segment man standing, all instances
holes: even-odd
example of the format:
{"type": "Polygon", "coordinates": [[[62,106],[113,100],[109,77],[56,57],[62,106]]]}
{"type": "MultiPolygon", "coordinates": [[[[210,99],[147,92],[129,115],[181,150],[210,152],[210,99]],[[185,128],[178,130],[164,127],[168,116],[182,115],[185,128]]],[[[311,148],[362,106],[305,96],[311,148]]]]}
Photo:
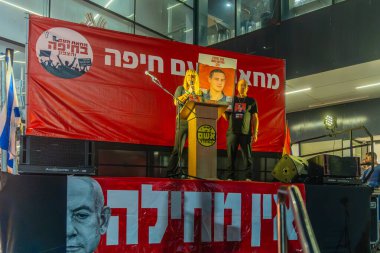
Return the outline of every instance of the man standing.
{"type": "Polygon", "coordinates": [[[110,208],[104,205],[104,197],[99,183],[95,180],[89,177],[79,177],[69,176],[67,180],[67,209],[66,232],[66,252],[71,253],[93,253],[97,247],[100,240],[100,236],[106,233],[111,213],[110,212],[110,208]]]}
{"type": "Polygon", "coordinates": [[[224,72],[220,69],[215,69],[210,72],[208,79],[209,85],[209,90],[204,95],[204,99],[207,100],[211,100],[215,101],[226,102],[226,97],[223,92],[226,80],[226,76],[224,72]]]}
{"type": "Polygon", "coordinates": [[[248,86],[246,81],[242,79],[238,81],[237,87],[238,95],[234,97],[232,112],[225,112],[224,117],[228,120],[229,124],[226,136],[227,141],[228,169],[229,174],[227,178],[230,179],[236,179],[235,163],[239,144],[241,149],[244,167],[247,171],[246,176],[249,180],[252,176],[252,163],[251,144],[257,141],[258,128],[259,124],[258,115],[258,109],[256,100],[247,96],[248,86]]]}

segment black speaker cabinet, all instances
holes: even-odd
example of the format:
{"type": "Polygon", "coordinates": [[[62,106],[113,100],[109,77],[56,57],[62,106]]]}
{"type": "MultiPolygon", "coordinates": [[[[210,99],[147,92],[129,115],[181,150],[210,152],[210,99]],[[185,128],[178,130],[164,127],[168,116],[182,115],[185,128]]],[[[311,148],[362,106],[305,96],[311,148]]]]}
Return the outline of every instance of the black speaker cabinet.
{"type": "Polygon", "coordinates": [[[95,170],[92,151],[93,149],[93,143],[89,141],[68,139],[51,138],[31,136],[23,136],[22,141],[22,145],[19,168],[19,173],[58,174],[76,174],[95,175],[95,170]]]}
{"type": "Polygon", "coordinates": [[[318,155],[312,158],[308,159],[308,175],[311,177],[321,177],[325,176],[336,177],[343,177],[347,178],[354,177],[360,177],[360,161],[359,157],[341,157],[333,155],[321,154],[323,155],[318,155]]]}

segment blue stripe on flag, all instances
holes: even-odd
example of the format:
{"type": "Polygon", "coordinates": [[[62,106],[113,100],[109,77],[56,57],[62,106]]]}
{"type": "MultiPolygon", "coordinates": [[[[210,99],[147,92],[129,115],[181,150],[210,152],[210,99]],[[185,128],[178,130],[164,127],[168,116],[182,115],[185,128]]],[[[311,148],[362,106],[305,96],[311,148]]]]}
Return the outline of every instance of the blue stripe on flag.
{"type": "Polygon", "coordinates": [[[14,168],[14,159],[10,159],[10,156],[8,151],[7,153],[7,172],[10,173],[14,174],[15,173],[14,168]]]}
{"type": "Polygon", "coordinates": [[[2,168],[3,170],[5,169],[10,173],[17,174],[14,168],[14,165],[16,153],[16,130],[20,123],[20,111],[19,111],[15,84],[14,80],[13,71],[11,60],[11,55],[10,50],[7,50],[6,65],[6,88],[5,86],[6,94],[5,103],[1,111],[0,120],[0,147],[3,151],[7,150],[7,168],[2,168]]]}
{"type": "Polygon", "coordinates": [[[10,130],[11,116],[13,104],[14,95],[13,92],[13,78],[11,75],[9,88],[7,96],[6,114],[6,118],[5,123],[3,129],[0,130],[1,131],[0,140],[0,148],[4,150],[8,150],[9,144],[10,130]]]}

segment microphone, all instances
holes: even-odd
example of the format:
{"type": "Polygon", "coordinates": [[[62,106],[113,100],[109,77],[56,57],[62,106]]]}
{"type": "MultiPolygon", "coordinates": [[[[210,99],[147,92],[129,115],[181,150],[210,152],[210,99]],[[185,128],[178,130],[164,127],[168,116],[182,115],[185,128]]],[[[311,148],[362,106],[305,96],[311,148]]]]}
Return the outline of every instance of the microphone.
{"type": "Polygon", "coordinates": [[[145,76],[146,75],[150,77],[152,77],[150,78],[154,81],[159,80],[154,76],[150,73],[150,72],[146,70],[145,72],[145,76]]]}
{"type": "Polygon", "coordinates": [[[370,163],[372,162],[364,162],[359,164],[362,166],[365,165],[363,166],[367,165],[367,166],[372,164],[370,163]]]}
{"type": "Polygon", "coordinates": [[[192,94],[196,95],[195,94],[194,82],[192,79],[190,82],[190,86],[192,89],[192,94]]]}

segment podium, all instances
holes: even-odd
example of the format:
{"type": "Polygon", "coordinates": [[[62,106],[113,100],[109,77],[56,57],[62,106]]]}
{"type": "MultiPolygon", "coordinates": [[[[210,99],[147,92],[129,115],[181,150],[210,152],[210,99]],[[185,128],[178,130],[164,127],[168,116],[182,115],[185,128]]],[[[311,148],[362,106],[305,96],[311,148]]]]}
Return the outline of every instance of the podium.
{"type": "Polygon", "coordinates": [[[227,108],[228,104],[208,103],[193,101],[188,101],[182,109],[180,113],[181,119],[186,119],[188,122],[188,175],[201,178],[217,179],[217,121],[227,108]]]}

